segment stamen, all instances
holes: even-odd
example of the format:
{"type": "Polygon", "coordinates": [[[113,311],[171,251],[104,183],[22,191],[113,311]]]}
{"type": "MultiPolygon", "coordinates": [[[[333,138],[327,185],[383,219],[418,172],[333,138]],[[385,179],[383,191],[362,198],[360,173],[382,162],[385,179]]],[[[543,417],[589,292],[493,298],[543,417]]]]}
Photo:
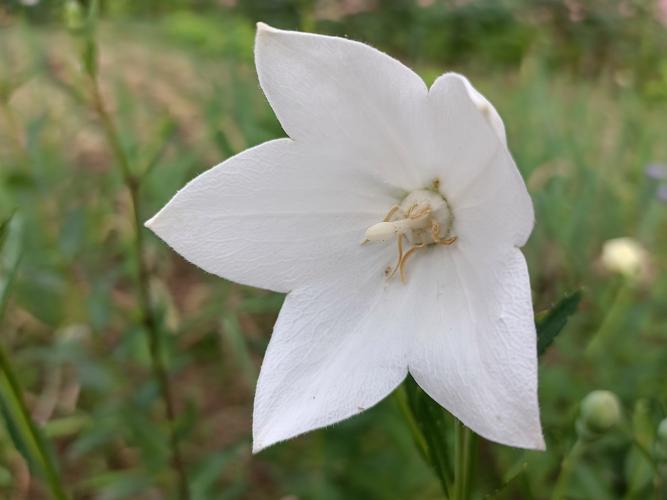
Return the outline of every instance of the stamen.
{"type": "Polygon", "coordinates": [[[400,206],[398,205],[394,205],[388,212],[383,220],[383,222],[387,222],[390,221],[394,214],[399,210],[400,210],[400,206]]]}
{"type": "Polygon", "coordinates": [[[400,274],[401,280],[404,284],[406,282],[405,269],[405,264],[410,256],[418,250],[427,246],[423,243],[419,243],[421,244],[415,245],[408,250],[403,257],[400,262],[399,269],[400,267],[400,274]]]}
{"type": "Polygon", "coordinates": [[[458,238],[457,236],[453,236],[453,237],[443,240],[438,241],[437,243],[447,246],[451,245],[456,242],[458,238]]]}
{"type": "Polygon", "coordinates": [[[447,201],[439,191],[439,184],[435,181],[432,190],[424,189],[411,192],[399,205],[392,206],[385,216],[382,222],[373,225],[367,229],[365,243],[376,241],[387,241],[395,237],[398,255],[395,265],[388,266],[384,272],[388,280],[398,273],[402,282],[406,283],[406,266],[409,259],[417,250],[438,245],[448,246],[457,241],[457,236],[450,236],[453,223],[453,213],[447,201]],[[411,245],[407,251],[403,250],[405,242],[411,245]],[[444,235],[440,234],[444,227],[444,235]]]}
{"type": "Polygon", "coordinates": [[[398,270],[400,266],[403,259],[403,241],[404,235],[400,235],[397,239],[398,251],[398,257],[396,265],[392,270],[388,273],[387,278],[392,278],[398,270]]]}
{"type": "Polygon", "coordinates": [[[420,207],[420,210],[413,214],[413,210],[420,206],[416,204],[412,206],[411,206],[409,210],[408,209],[407,218],[410,219],[418,219],[426,215],[430,214],[431,210],[432,209],[428,206],[424,206],[420,207]]]}

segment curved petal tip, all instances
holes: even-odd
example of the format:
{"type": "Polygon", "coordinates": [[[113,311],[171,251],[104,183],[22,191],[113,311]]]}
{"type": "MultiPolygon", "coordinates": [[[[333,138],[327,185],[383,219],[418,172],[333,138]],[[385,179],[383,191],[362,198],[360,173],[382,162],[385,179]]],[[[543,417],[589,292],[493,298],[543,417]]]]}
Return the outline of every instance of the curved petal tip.
{"type": "Polygon", "coordinates": [[[257,31],[258,34],[267,32],[270,33],[274,33],[279,31],[278,29],[274,28],[269,25],[261,21],[256,23],[256,27],[257,31]]]}

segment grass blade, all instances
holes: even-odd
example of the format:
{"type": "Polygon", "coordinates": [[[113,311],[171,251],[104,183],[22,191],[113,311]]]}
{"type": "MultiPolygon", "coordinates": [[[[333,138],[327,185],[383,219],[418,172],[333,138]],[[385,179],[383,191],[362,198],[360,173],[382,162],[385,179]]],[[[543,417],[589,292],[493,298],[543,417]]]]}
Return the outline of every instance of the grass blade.
{"type": "MultiPolygon", "coordinates": [[[[2,345],[0,345],[0,412],[5,419],[9,433],[15,446],[31,467],[37,471],[45,480],[47,486],[53,498],[60,500],[68,498],[62,485],[59,474],[52,456],[47,449],[46,442],[40,430],[34,422],[26,405],[22,390],[9,356],[2,345]]],[[[0,226],[0,253],[4,277],[0,275],[0,321],[3,317],[11,288],[20,260],[20,238],[21,226],[20,221],[15,218],[3,222],[0,226]]]]}

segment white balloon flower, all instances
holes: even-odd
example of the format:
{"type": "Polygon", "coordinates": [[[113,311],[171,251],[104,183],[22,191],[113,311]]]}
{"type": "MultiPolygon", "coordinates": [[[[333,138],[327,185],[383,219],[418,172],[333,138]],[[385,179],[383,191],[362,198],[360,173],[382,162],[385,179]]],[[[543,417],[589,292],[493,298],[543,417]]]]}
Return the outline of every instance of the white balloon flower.
{"type": "Polygon", "coordinates": [[[259,23],[254,54],[260,84],[289,138],[272,140],[238,154],[192,180],[146,225],[188,260],[207,271],[236,282],[287,293],[262,365],[256,391],[253,428],[254,451],[355,415],[381,401],[410,374],[428,394],[472,430],[493,441],[516,447],[544,449],[538,406],[536,337],[527,265],[519,248],[526,243],[534,224],[533,204],[506,144],[503,122],[494,108],[463,76],[447,72],[428,88],[417,74],[387,55],[367,45],[341,38],[279,30],[259,23]]]}

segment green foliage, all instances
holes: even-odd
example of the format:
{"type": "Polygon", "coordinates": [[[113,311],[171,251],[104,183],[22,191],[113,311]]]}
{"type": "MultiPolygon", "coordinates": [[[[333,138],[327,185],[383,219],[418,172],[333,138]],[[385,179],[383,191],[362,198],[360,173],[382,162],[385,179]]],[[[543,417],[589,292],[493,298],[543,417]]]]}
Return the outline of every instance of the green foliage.
{"type": "Polygon", "coordinates": [[[582,298],[582,292],[578,290],[574,292],[566,295],[552,308],[536,317],[536,326],[538,341],[538,356],[543,355],[551,345],[562,330],[566,325],[570,316],[574,314],[582,298]]]}
{"type": "MultiPolygon", "coordinates": [[[[33,471],[44,478],[51,496],[58,500],[65,500],[67,496],[62,486],[52,453],[42,432],[33,420],[26,406],[23,390],[16,376],[14,367],[4,348],[0,343],[0,413],[11,441],[33,471]]],[[[21,255],[21,225],[17,218],[10,218],[0,223],[0,261],[3,265],[0,269],[0,325],[2,320],[21,255]]]]}

